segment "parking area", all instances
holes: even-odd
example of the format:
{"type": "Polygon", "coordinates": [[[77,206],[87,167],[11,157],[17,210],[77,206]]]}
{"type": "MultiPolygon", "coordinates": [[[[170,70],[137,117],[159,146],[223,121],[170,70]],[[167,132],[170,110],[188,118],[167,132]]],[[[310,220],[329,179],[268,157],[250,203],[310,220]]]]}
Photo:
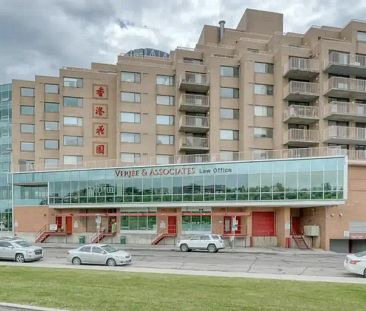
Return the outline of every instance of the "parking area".
{"type": "MultiPolygon", "coordinates": [[[[259,252],[220,252],[216,253],[200,252],[194,252],[184,253],[177,251],[169,250],[135,249],[130,251],[133,257],[133,261],[132,266],[136,269],[140,268],[188,270],[205,271],[236,272],[259,274],[301,275],[308,276],[347,277],[358,277],[346,272],[343,267],[344,254],[326,253],[319,253],[308,251],[292,253],[282,252],[263,253],[259,252]]],[[[34,264],[39,265],[46,264],[49,265],[70,265],[66,261],[67,253],[67,249],[63,248],[44,248],[45,256],[43,260],[34,264]]]]}

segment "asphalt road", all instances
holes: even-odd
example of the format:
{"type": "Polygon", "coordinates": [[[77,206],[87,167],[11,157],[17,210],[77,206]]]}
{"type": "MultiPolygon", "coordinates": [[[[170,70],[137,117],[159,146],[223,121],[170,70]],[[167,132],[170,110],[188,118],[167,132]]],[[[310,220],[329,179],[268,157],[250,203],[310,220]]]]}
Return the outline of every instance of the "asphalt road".
{"type": "MultiPolygon", "coordinates": [[[[258,274],[300,275],[309,276],[346,277],[358,277],[346,272],[343,267],[343,262],[346,255],[340,254],[334,254],[326,253],[322,254],[316,253],[312,254],[308,252],[296,254],[280,253],[271,254],[261,253],[219,253],[196,252],[182,253],[178,251],[166,250],[167,251],[155,250],[133,250],[131,253],[133,257],[133,261],[132,266],[136,269],[140,268],[189,270],[204,271],[239,272],[258,274]]],[[[65,249],[46,248],[45,250],[45,257],[39,264],[60,264],[71,265],[66,260],[67,254],[65,249]]]]}

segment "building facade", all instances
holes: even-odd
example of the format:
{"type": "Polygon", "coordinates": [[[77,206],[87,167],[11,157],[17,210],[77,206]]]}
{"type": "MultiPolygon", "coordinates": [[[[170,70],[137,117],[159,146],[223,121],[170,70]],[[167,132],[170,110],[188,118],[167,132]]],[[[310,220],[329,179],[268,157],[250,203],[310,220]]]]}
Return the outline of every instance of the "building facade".
{"type": "MultiPolygon", "coordinates": [[[[134,217],[129,231],[131,212],[146,213],[146,228],[156,225],[156,235],[168,232],[169,222],[161,226],[158,217],[173,213],[182,213],[176,222],[175,236],[168,236],[158,242],[174,241],[175,237],[188,230],[178,230],[191,216],[191,226],[208,229],[208,213],[227,213],[227,218],[218,220],[227,226],[221,233],[211,217],[210,225],[216,233],[232,235],[238,233],[230,227],[246,226],[240,233],[246,245],[286,245],[286,239],[304,232],[304,224],[320,227],[319,237],[311,240],[317,247],[339,249],[350,248],[352,238],[357,248],[366,241],[366,213],[362,211],[363,190],[366,186],[361,173],[364,169],[366,144],[366,22],[352,21],[344,28],[328,27],[311,27],[305,34],[283,33],[283,14],[247,9],[235,30],[226,28],[222,20],[219,26],[204,26],[195,49],[177,48],[169,53],[151,49],[138,49],[119,55],[116,64],[91,63],[91,69],[75,68],[61,68],[58,77],[35,76],[35,81],[12,80],[12,134],[11,161],[13,186],[14,231],[42,235],[42,228],[52,224],[66,232],[66,217],[69,228],[82,225],[70,216],[75,213],[83,217],[92,210],[90,219],[116,222],[129,233],[129,240],[154,242],[156,238],[144,238],[134,217]],[[99,184],[97,192],[113,194],[113,201],[107,201],[108,195],[90,202],[88,195],[72,194],[81,191],[94,191],[77,178],[83,169],[93,178],[94,170],[103,168],[124,173],[127,166],[149,168],[190,163],[196,172],[200,170],[199,163],[236,163],[237,167],[271,159],[308,157],[309,165],[319,159],[330,160],[340,155],[347,155],[346,180],[341,189],[328,189],[337,197],[322,195],[325,201],[309,203],[300,190],[291,191],[282,183],[280,188],[272,185],[266,200],[262,200],[262,184],[258,185],[259,195],[255,191],[244,200],[237,186],[231,196],[227,183],[220,203],[202,199],[198,209],[183,199],[187,195],[194,199],[206,196],[206,183],[196,187],[196,180],[180,187],[193,192],[188,194],[183,191],[179,207],[174,201],[174,189],[167,194],[173,201],[144,202],[145,194],[135,203],[134,186],[127,190],[113,181],[113,186],[99,184]],[[48,180],[38,180],[38,174],[48,170],[64,172],[46,176],[69,176],[69,190],[57,190],[48,180]],[[272,235],[257,235],[251,240],[254,230],[269,223],[279,225],[268,231],[272,235]],[[283,197],[275,200],[273,190],[282,188],[283,197]],[[22,176],[31,176],[28,184],[17,180],[22,176]],[[133,202],[120,201],[119,191],[133,202]],[[101,213],[112,213],[107,220],[98,218],[101,213]],[[346,191],[345,196],[338,197],[339,191],[346,191]],[[274,216],[256,213],[269,212],[274,216]]],[[[124,180],[141,180],[135,176],[120,176],[124,180]]],[[[153,201],[155,190],[147,190],[147,196],[153,201]]],[[[310,202],[319,188],[310,189],[310,202]]],[[[247,178],[255,180],[261,173],[257,171],[247,178]]],[[[329,185],[323,180],[321,187],[324,192],[329,185]]],[[[87,225],[90,230],[95,231],[95,226],[87,225]]]]}

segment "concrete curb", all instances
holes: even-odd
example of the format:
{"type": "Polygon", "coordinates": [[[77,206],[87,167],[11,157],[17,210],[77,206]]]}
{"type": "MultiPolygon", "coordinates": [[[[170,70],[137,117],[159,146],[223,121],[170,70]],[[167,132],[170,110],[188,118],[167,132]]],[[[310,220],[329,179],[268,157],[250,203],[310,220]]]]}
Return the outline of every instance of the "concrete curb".
{"type": "Polygon", "coordinates": [[[49,308],[39,307],[27,305],[16,304],[10,303],[6,303],[0,302],[0,309],[1,311],[3,306],[4,307],[8,309],[12,309],[20,311],[20,310],[24,310],[24,311],[28,310],[41,311],[69,311],[65,309],[61,309],[49,308]]]}

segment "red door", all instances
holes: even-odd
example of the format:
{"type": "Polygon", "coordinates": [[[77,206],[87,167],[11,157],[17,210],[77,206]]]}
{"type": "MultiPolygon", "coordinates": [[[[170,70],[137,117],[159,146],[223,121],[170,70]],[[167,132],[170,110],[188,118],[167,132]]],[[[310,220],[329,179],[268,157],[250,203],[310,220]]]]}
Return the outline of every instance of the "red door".
{"type": "Polygon", "coordinates": [[[60,230],[62,226],[62,216],[56,216],[56,221],[55,221],[57,226],[57,230],[60,230]]]}
{"type": "Polygon", "coordinates": [[[171,234],[176,234],[176,216],[168,216],[168,233],[171,234]]]}
{"type": "Polygon", "coordinates": [[[292,217],[291,220],[291,235],[299,235],[301,234],[300,225],[300,217],[292,217]]]}
{"type": "Polygon", "coordinates": [[[252,235],[255,236],[275,236],[275,219],[274,212],[253,212],[252,215],[252,235]]]}
{"type": "Polygon", "coordinates": [[[72,234],[72,216],[66,216],[66,233],[68,234],[72,234]]]}

